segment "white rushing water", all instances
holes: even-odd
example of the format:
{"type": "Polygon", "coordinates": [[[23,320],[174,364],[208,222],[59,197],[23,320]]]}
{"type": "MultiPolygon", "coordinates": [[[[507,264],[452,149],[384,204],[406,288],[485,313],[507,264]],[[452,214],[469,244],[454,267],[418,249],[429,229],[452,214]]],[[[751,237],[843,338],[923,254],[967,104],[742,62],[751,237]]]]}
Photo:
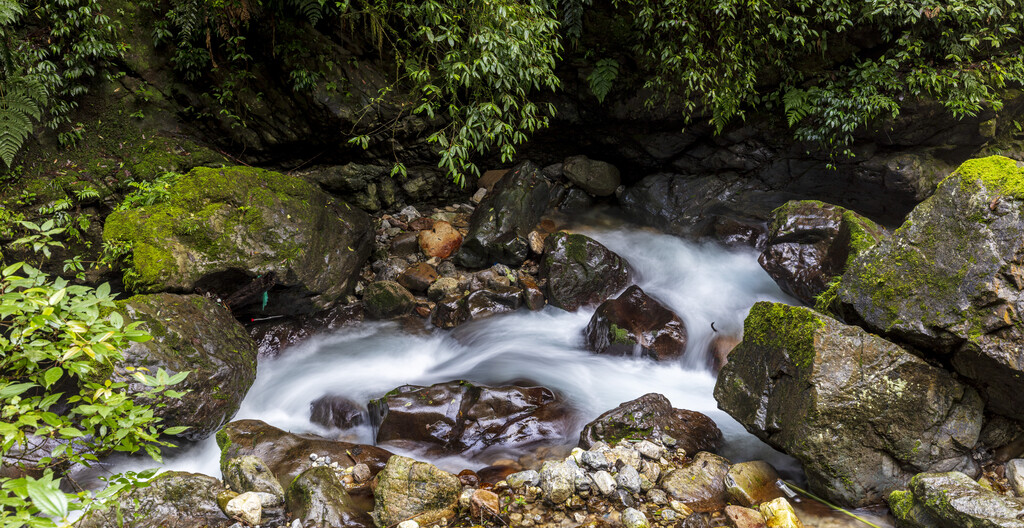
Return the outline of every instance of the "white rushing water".
{"type": "MultiPolygon", "coordinates": [[[[735,462],[754,459],[768,460],[792,477],[796,464],[757,440],[717,407],[712,395],[715,379],[707,366],[706,350],[713,336],[711,322],[722,333],[740,336],[743,320],[752,305],[759,300],[791,302],[756,262],[757,253],[749,249],[729,249],[713,244],[700,244],[640,229],[584,230],[631,263],[635,282],[646,292],[668,306],[683,318],[690,336],[686,353],[679,362],[656,363],[649,360],[595,355],[583,349],[583,331],[595,308],[570,313],[549,306],[538,312],[522,310],[463,325],[452,331],[437,330],[425,322],[422,331],[408,332],[395,322],[369,322],[316,337],[280,354],[278,358],[260,360],[257,378],[234,419],[258,419],[291,432],[312,432],[372,444],[369,426],[350,431],[327,430],[309,421],[310,403],[325,394],[341,395],[363,403],[403,384],[427,385],[459,379],[495,386],[524,379],[548,387],[567,400],[579,417],[577,433],[583,424],[621,403],[651,392],[663,393],[676,407],[702,412],[714,419],[726,436],[726,448],[721,453],[735,462]]],[[[165,468],[219,476],[217,445],[212,438],[167,458],[165,468]]],[[[434,460],[445,469],[479,468],[487,463],[486,456],[473,460],[434,460]]],[[[116,470],[136,469],[132,463],[117,465],[116,470]]]]}

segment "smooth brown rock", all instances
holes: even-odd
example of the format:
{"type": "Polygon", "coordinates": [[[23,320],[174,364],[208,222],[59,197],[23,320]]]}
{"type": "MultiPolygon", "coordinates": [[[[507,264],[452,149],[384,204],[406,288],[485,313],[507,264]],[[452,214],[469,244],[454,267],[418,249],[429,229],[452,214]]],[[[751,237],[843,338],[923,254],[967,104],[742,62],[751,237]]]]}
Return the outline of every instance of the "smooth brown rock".
{"type": "Polygon", "coordinates": [[[728,498],[724,481],[729,468],[729,461],[720,456],[705,452],[701,452],[696,454],[691,463],[685,467],[669,471],[662,479],[661,486],[669,495],[685,504],[696,512],[711,512],[723,509],[728,498]]]}
{"type": "Polygon", "coordinates": [[[744,506],[751,507],[774,499],[783,496],[781,491],[775,484],[780,477],[771,465],[763,461],[753,461],[735,464],[731,466],[726,477],[727,491],[734,502],[744,506]]]}
{"type": "Polygon", "coordinates": [[[407,257],[416,253],[420,250],[419,239],[419,235],[414,232],[405,232],[399,234],[392,239],[390,247],[392,255],[398,257],[407,257]]]}
{"type": "Polygon", "coordinates": [[[438,274],[434,268],[426,263],[420,263],[409,266],[399,277],[397,282],[412,292],[425,293],[433,282],[438,279],[438,274]]]}
{"type": "Polygon", "coordinates": [[[764,517],[759,511],[744,507],[731,505],[725,507],[725,512],[730,524],[733,528],[767,528],[764,517]]]}
{"type": "Polygon", "coordinates": [[[473,494],[471,498],[471,516],[475,519],[481,519],[485,517],[491,517],[498,516],[500,512],[500,507],[499,496],[495,493],[488,490],[478,489],[473,494]]]}
{"type": "Polygon", "coordinates": [[[508,169],[500,169],[496,170],[489,170],[484,172],[478,182],[478,187],[486,189],[490,193],[494,187],[509,171],[508,169]]]}
{"type": "Polygon", "coordinates": [[[683,321],[674,313],[656,300],[647,295],[640,287],[633,285],[628,288],[619,297],[605,301],[598,308],[584,332],[587,348],[599,354],[641,356],[660,361],[679,358],[685,351],[687,340],[687,332],[683,321]]]}
{"type": "Polygon", "coordinates": [[[434,222],[432,229],[421,231],[418,236],[419,244],[424,254],[430,257],[434,257],[442,259],[447,259],[461,246],[463,239],[463,235],[448,222],[442,221],[434,222]]]}
{"type": "Polygon", "coordinates": [[[598,440],[613,444],[625,439],[658,439],[663,435],[668,435],[676,440],[678,448],[690,454],[700,451],[714,451],[720,447],[722,440],[722,433],[711,418],[698,412],[673,408],[670,402],[662,394],[650,393],[634,400],[624,403],[600,416],[585,426],[580,436],[579,447],[587,449],[598,440]]]}

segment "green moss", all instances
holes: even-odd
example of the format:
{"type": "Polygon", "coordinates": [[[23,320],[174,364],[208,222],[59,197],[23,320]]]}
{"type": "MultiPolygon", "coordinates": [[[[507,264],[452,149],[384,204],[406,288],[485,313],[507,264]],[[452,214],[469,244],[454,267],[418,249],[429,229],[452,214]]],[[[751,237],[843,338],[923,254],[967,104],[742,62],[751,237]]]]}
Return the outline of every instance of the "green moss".
{"type": "Polygon", "coordinates": [[[215,435],[216,442],[220,450],[220,467],[223,473],[227,466],[228,456],[228,452],[232,444],[230,437],[227,432],[226,427],[222,427],[215,435]]]}
{"type": "Polygon", "coordinates": [[[975,192],[979,183],[983,184],[987,190],[993,193],[1018,199],[1024,199],[1024,168],[1018,167],[1015,160],[1000,156],[990,156],[983,158],[968,160],[961,165],[950,178],[959,176],[961,185],[964,190],[970,192],[975,192]]]}
{"type": "Polygon", "coordinates": [[[789,306],[781,303],[759,302],[754,305],[744,323],[744,341],[760,347],[774,348],[781,347],[796,367],[802,370],[811,367],[816,356],[815,345],[815,333],[825,325],[819,315],[807,308],[789,306]]]}
{"type": "Polygon", "coordinates": [[[566,234],[564,244],[566,256],[572,260],[582,265],[586,265],[588,252],[587,247],[589,239],[583,235],[577,234],[566,234]]]}
{"type": "Polygon", "coordinates": [[[892,492],[888,498],[888,502],[893,515],[900,520],[906,520],[908,517],[913,506],[913,494],[909,491],[904,491],[898,490],[892,492]]]}
{"type": "Polygon", "coordinates": [[[637,344],[635,340],[631,339],[629,331],[614,324],[611,324],[609,329],[610,333],[609,337],[612,344],[625,345],[629,346],[637,344]]]}

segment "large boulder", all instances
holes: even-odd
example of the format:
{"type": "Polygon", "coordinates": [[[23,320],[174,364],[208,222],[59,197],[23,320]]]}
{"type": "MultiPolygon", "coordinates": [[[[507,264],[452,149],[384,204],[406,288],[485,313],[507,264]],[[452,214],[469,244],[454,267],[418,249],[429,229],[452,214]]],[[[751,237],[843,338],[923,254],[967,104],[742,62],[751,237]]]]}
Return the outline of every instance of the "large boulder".
{"type": "Polygon", "coordinates": [[[236,314],[294,315],[327,308],[353,289],[360,268],[368,257],[372,243],[372,228],[367,214],[335,199],[301,178],[249,167],[233,167],[221,169],[195,168],[169,188],[167,202],[113,213],[105,220],[104,243],[132,249],[124,278],[131,289],[141,293],[211,291],[221,296],[236,314]]]}
{"type": "Polygon", "coordinates": [[[468,233],[464,239],[457,255],[458,263],[469,268],[481,268],[497,263],[515,266],[522,264],[529,252],[528,234],[541,219],[548,205],[550,184],[535,164],[528,161],[518,165],[500,180],[472,214],[468,233]]]}
{"type": "Polygon", "coordinates": [[[744,338],[720,373],[714,395],[720,406],[760,439],[800,460],[813,491],[840,504],[858,506],[878,503],[917,472],[961,470],[977,473],[970,453],[980,434],[983,403],[975,390],[957,381],[951,374],[926,362],[894,344],[854,326],[848,326],[810,309],[760,301],[751,310],[744,324],[744,338]]]}
{"type": "Polygon", "coordinates": [[[307,469],[294,479],[288,488],[286,503],[288,511],[294,519],[299,519],[303,527],[318,528],[370,528],[374,524],[367,511],[359,506],[348,493],[334,470],[326,465],[307,469]]]}
{"type": "Polygon", "coordinates": [[[375,492],[375,506],[373,514],[378,526],[385,527],[394,526],[406,520],[414,520],[425,527],[435,523],[443,524],[442,519],[452,520],[456,513],[459,495],[462,487],[458,477],[441,470],[430,464],[395,455],[378,475],[378,482],[375,492]]]}
{"type": "Polygon", "coordinates": [[[217,479],[206,475],[178,472],[165,472],[152,479],[148,485],[131,489],[100,509],[91,511],[74,526],[81,528],[121,528],[127,526],[134,528],[163,528],[171,526],[187,526],[197,528],[225,528],[235,523],[224,514],[217,502],[217,495],[226,489],[217,479]]]}
{"type": "Polygon", "coordinates": [[[584,235],[558,232],[547,237],[544,243],[544,254],[540,271],[541,278],[547,280],[546,293],[549,304],[569,311],[573,311],[584,305],[598,304],[626,287],[630,279],[630,270],[625,260],[593,239],[584,235]]]}
{"type": "Polygon", "coordinates": [[[563,175],[573,183],[594,196],[602,197],[612,195],[621,182],[620,172],[615,166],[603,161],[593,160],[583,155],[566,158],[562,167],[563,175]]]}
{"type": "Polygon", "coordinates": [[[876,244],[885,234],[885,230],[870,220],[842,207],[810,200],[788,202],[774,211],[774,218],[769,227],[766,247],[759,257],[759,263],[776,282],[782,290],[808,304],[814,304],[817,297],[827,289],[832,280],[842,274],[848,263],[853,261],[860,253],[876,244]]]}
{"type": "Polygon", "coordinates": [[[890,508],[901,528],[958,528],[962,527],[995,528],[1024,528],[1024,501],[1017,498],[1008,497],[987,489],[963,473],[957,472],[942,473],[923,473],[915,476],[910,482],[909,491],[894,491],[889,497],[890,508]]]}
{"type": "Polygon", "coordinates": [[[640,287],[632,285],[618,297],[603,302],[592,317],[584,332],[587,348],[599,354],[636,355],[658,360],[676,359],[685,352],[687,337],[686,325],[675,313],[645,293],[640,287]]]}
{"type": "Polygon", "coordinates": [[[841,312],[849,318],[861,321],[870,329],[914,346],[945,363],[949,363],[983,393],[991,410],[1017,420],[1024,420],[1024,392],[1020,381],[1024,373],[1024,323],[1021,318],[1024,307],[1024,173],[1023,163],[996,156],[966,162],[940,184],[934,195],[916,207],[893,236],[856,258],[842,277],[837,299],[841,312]]]}
{"type": "Polygon", "coordinates": [[[579,444],[581,448],[588,449],[596,442],[601,441],[612,444],[625,440],[660,439],[664,434],[676,440],[677,447],[687,453],[695,453],[699,451],[715,451],[722,445],[722,433],[711,418],[698,412],[673,408],[669,400],[660,394],[649,393],[606,412],[585,426],[581,432],[579,444]]]}
{"type": "Polygon", "coordinates": [[[371,409],[387,409],[377,431],[377,442],[412,442],[421,446],[432,446],[444,452],[472,453],[493,446],[509,448],[523,447],[564,438],[569,425],[565,408],[557,401],[553,392],[543,387],[521,387],[517,386],[489,387],[475,385],[465,381],[452,381],[427,387],[406,385],[393,390],[382,398],[371,402],[371,409]]]}
{"type": "Polygon", "coordinates": [[[184,381],[172,388],[185,394],[179,399],[164,398],[159,402],[166,406],[154,408],[155,414],[164,418],[166,426],[189,426],[180,436],[189,440],[200,440],[214,433],[234,415],[256,377],[257,347],[246,331],[226,309],[204,296],[163,294],[137,296],[118,302],[118,310],[126,320],[139,320],[154,339],[144,342],[133,342],[124,351],[124,360],[113,366],[113,372],[103,371],[100,376],[112,375],[113,379],[129,383],[124,390],[130,394],[140,394],[152,389],[140,383],[127,371],[126,367],[147,368],[152,375],[162,368],[172,375],[187,371],[184,381]]]}
{"type": "Polygon", "coordinates": [[[357,464],[366,464],[374,475],[385,465],[391,453],[379,447],[336,441],[310,434],[293,434],[274,427],[258,420],[239,420],[227,424],[217,434],[217,443],[221,450],[221,471],[228,474],[228,461],[239,457],[251,455],[263,460],[280,483],[291,483],[294,478],[314,464],[309,455],[327,456],[341,468],[351,467],[357,464]]]}

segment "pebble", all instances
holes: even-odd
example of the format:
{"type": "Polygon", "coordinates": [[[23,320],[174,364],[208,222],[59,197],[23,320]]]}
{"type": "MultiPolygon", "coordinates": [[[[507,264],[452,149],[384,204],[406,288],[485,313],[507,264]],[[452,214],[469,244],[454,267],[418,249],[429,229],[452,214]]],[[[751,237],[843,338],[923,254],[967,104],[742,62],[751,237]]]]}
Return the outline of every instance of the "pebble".
{"type": "Polygon", "coordinates": [[[1005,469],[1005,474],[1007,479],[1018,496],[1024,497],[1024,459],[1014,459],[1007,462],[1005,469]]]}
{"type": "Polygon", "coordinates": [[[648,492],[647,497],[649,501],[657,505],[663,505],[668,504],[669,500],[667,494],[663,490],[657,489],[653,489],[648,492]]]}
{"type": "Polygon", "coordinates": [[[525,486],[534,487],[540,485],[540,474],[534,470],[526,470],[508,475],[505,480],[510,488],[516,489],[525,486]]]}
{"type": "Polygon", "coordinates": [[[589,467],[596,470],[603,470],[608,469],[612,466],[610,462],[602,453],[591,450],[585,452],[580,456],[584,464],[589,467]]]}
{"type": "Polygon", "coordinates": [[[262,504],[259,496],[252,492],[247,492],[239,495],[228,502],[224,509],[228,515],[250,525],[255,525],[259,523],[262,513],[262,504]]]}
{"type": "Polygon", "coordinates": [[[420,528],[420,525],[414,520],[406,520],[398,524],[397,528],[420,528]]]}
{"type": "Polygon", "coordinates": [[[487,190],[484,188],[479,188],[475,194],[471,197],[471,201],[476,204],[479,204],[487,194],[487,190]]]}
{"type": "Polygon", "coordinates": [[[610,495],[616,490],[616,482],[612,475],[606,471],[602,470],[594,473],[591,477],[598,491],[603,495],[610,495]]]}
{"type": "Polygon", "coordinates": [[[653,460],[657,460],[663,457],[665,452],[664,447],[658,445],[648,440],[645,440],[638,443],[634,446],[639,453],[646,458],[653,460]]]}
{"type": "Polygon", "coordinates": [[[640,476],[636,469],[632,465],[627,465],[620,469],[616,477],[617,484],[624,489],[633,493],[638,493],[641,491],[642,487],[640,476]]]}
{"type": "Polygon", "coordinates": [[[627,508],[621,515],[621,521],[625,528],[650,528],[650,525],[645,515],[641,512],[633,508],[627,508]]]}

